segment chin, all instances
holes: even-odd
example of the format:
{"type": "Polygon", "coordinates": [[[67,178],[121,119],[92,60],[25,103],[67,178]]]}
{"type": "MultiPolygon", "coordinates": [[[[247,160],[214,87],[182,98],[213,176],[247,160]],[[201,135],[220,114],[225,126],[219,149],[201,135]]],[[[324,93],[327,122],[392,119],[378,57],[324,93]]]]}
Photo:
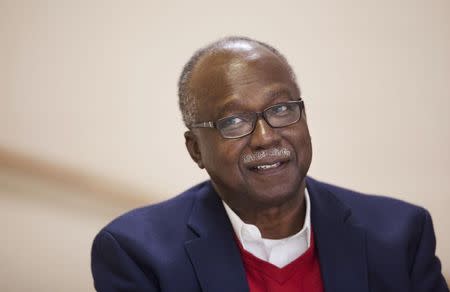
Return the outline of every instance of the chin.
{"type": "Polygon", "coordinates": [[[270,206],[277,206],[287,202],[295,198],[299,193],[299,188],[293,186],[289,187],[284,184],[278,184],[271,187],[267,187],[260,189],[256,188],[249,191],[249,196],[253,202],[259,205],[270,206]]]}

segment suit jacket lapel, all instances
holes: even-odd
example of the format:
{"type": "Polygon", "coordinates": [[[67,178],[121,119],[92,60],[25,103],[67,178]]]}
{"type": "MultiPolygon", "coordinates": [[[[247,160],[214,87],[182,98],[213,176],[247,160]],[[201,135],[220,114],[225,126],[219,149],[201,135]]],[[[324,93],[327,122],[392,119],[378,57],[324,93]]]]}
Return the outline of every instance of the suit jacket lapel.
{"type": "Polygon", "coordinates": [[[202,290],[214,292],[223,291],[249,291],[244,268],[238,248],[233,237],[234,232],[221,202],[218,196],[213,189],[209,181],[199,194],[192,211],[187,225],[198,235],[198,238],[185,242],[185,247],[194,268],[202,290]]]}
{"type": "Polygon", "coordinates": [[[358,226],[352,223],[351,210],[346,206],[335,196],[317,182],[309,178],[307,178],[307,186],[311,201],[311,214],[312,226],[316,243],[325,291],[356,291],[361,292],[368,291],[368,279],[366,249],[365,234],[364,230],[358,226]]]}

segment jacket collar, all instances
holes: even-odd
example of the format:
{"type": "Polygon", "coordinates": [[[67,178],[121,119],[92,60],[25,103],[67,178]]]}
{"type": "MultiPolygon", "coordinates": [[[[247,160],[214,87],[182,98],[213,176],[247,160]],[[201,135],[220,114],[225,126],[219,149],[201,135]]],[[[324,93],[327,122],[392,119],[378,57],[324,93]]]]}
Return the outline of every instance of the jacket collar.
{"type": "Polygon", "coordinates": [[[313,179],[308,177],[306,181],[307,186],[310,196],[312,209],[311,214],[312,226],[318,253],[323,283],[326,291],[356,291],[363,292],[368,291],[368,278],[366,248],[366,238],[365,231],[359,226],[352,222],[352,213],[350,208],[341,201],[327,188],[325,184],[318,182],[313,179]]]}
{"type": "Polygon", "coordinates": [[[201,287],[203,292],[230,291],[249,291],[245,271],[238,247],[234,239],[234,232],[219,197],[213,188],[210,182],[206,182],[203,187],[199,192],[188,222],[188,225],[199,237],[185,243],[185,247],[194,268],[201,287]]]}
{"type": "MultiPolygon", "coordinates": [[[[356,291],[363,292],[368,291],[365,233],[362,228],[352,223],[351,209],[344,204],[323,184],[308,177],[306,182],[311,202],[311,218],[325,291],[356,291]]],[[[203,291],[249,291],[245,271],[238,248],[235,242],[233,230],[219,197],[213,188],[210,182],[206,182],[199,191],[187,225],[199,236],[185,243],[185,247],[194,268],[203,291]]]]}

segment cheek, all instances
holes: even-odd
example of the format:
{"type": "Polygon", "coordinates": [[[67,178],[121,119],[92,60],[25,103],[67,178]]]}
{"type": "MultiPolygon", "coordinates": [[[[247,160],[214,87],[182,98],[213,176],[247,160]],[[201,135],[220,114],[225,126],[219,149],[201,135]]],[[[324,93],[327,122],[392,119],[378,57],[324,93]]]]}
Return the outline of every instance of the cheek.
{"type": "Polygon", "coordinates": [[[309,136],[307,138],[306,136],[302,142],[302,146],[300,150],[301,152],[302,157],[299,158],[304,165],[309,168],[310,163],[311,165],[312,155],[312,149],[311,140],[309,136]]]}
{"type": "Polygon", "coordinates": [[[306,166],[309,166],[312,156],[312,149],[311,140],[307,126],[304,124],[294,131],[290,132],[290,136],[289,140],[294,148],[297,156],[298,162],[306,166]]]}
{"type": "Polygon", "coordinates": [[[311,147],[311,138],[309,134],[308,128],[304,128],[297,136],[297,144],[299,144],[301,149],[302,149],[305,151],[309,151],[311,147]]]}
{"type": "Polygon", "coordinates": [[[308,170],[311,163],[312,157],[312,148],[311,139],[308,132],[306,132],[306,134],[302,136],[302,138],[299,143],[298,149],[300,158],[298,156],[299,161],[303,168],[307,168],[304,170],[307,171],[308,170]]]}
{"type": "Polygon", "coordinates": [[[207,170],[224,175],[228,175],[233,176],[239,169],[239,162],[242,148],[240,141],[232,140],[228,140],[218,139],[216,140],[210,140],[209,139],[210,143],[203,143],[201,149],[202,155],[202,159],[204,163],[207,170]]]}
{"type": "Polygon", "coordinates": [[[226,171],[238,171],[240,163],[240,158],[242,151],[240,145],[237,143],[227,143],[225,142],[217,148],[217,163],[216,167],[221,168],[227,167],[226,171]]]}

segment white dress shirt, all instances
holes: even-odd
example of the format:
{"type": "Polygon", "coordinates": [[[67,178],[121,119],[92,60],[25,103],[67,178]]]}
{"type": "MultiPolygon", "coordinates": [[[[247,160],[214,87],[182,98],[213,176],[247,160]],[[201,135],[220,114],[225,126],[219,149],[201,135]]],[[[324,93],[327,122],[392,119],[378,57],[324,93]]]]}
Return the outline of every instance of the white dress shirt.
{"type": "Polygon", "coordinates": [[[223,201],[222,201],[235,233],[245,250],[249,252],[258,258],[268,262],[280,268],[282,268],[296,259],[308,249],[310,245],[311,220],[310,219],[310,201],[307,189],[305,187],[305,201],[306,207],[305,218],[303,228],[297,233],[284,239],[270,239],[262,238],[261,233],[257,226],[243,222],[239,216],[223,201]]]}

